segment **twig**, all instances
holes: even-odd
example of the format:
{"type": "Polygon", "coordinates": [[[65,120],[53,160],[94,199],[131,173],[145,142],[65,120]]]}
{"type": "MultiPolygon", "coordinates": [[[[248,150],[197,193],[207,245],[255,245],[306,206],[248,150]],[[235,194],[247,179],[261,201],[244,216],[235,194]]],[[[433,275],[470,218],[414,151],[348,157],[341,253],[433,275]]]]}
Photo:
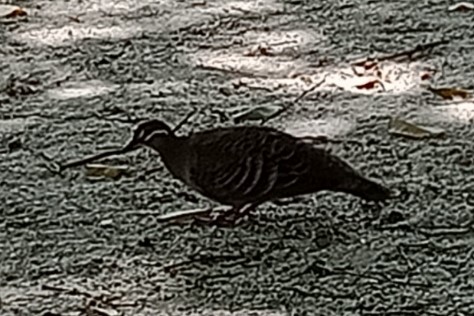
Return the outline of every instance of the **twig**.
{"type": "Polygon", "coordinates": [[[368,58],[362,61],[353,64],[356,66],[362,66],[368,61],[374,61],[372,60],[382,61],[391,60],[406,56],[410,60],[412,60],[414,54],[420,52],[430,50],[437,46],[449,43],[447,40],[440,40],[442,41],[437,41],[429,43],[421,44],[418,45],[414,48],[400,52],[388,55],[368,58]]]}
{"type": "Polygon", "coordinates": [[[430,236],[437,236],[456,235],[462,235],[473,231],[473,227],[463,227],[443,228],[437,228],[433,227],[435,228],[420,228],[419,230],[422,234],[430,236]]]}
{"type": "Polygon", "coordinates": [[[67,163],[60,165],[59,166],[59,172],[60,172],[66,169],[83,165],[102,158],[108,157],[114,155],[118,155],[130,152],[139,149],[139,148],[130,149],[123,147],[124,148],[113,150],[107,151],[94,155],[81,159],[71,161],[67,163]]]}
{"type": "MultiPolygon", "coordinates": [[[[125,146],[121,148],[103,152],[95,155],[80,159],[71,161],[64,164],[59,164],[56,173],[60,173],[65,169],[79,166],[107,157],[115,155],[119,155],[134,151],[140,148],[129,148],[125,146]]],[[[177,131],[180,127],[186,123],[198,110],[193,110],[180,122],[178,124],[173,130],[173,132],[177,131]]],[[[142,121],[140,119],[129,119],[126,123],[142,121]]],[[[100,117],[97,113],[96,116],[100,117]]]]}
{"type": "Polygon", "coordinates": [[[194,209],[174,212],[162,215],[158,217],[157,216],[157,221],[160,222],[164,222],[179,221],[198,216],[206,216],[206,217],[210,216],[211,212],[214,211],[219,211],[225,209],[224,207],[219,207],[221,208],[217,208],[211,209],[213,208],[194,209]]]}
{"type": "Polygon", "coordinates": [[[261,120],[261,125],[263,125],[269,121],[279,116],[283,113],[287,111],[289,108],[289,106],[283,106],[283,107],[272,115],[261,120]]]}
{"type": "Polygon", "coordinates": [[[180,129],[183,125],[187,123],[190,118],[199,112],[199,110],[198,109],[194,109],[188,113],[173,129],[172,132],[174,133],[180,129]]]}
{"type": "Polygon", "coordinates": [[[307,90],[306,90],[295,99],[294,102],[295,103],[299,101],[305,97],[307,95],[319,87],[325,82],[328,75],[326,74],[323,79],[319,82],[315,84],[310,88],[307,90]]]}

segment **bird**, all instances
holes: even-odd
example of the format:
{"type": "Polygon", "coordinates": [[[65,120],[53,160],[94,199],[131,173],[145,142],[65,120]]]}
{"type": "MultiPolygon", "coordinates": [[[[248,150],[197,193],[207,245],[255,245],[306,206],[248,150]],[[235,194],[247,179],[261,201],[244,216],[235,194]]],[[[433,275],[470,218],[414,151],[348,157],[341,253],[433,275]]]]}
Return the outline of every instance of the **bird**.
{"type": "Polygon", "coordinates": [[[383,201],[391,198],[392,194],[389,188],[363,175],[344,160],[325,149],[317,147],[300,138],[268,126],[240,125],[217,127],[188,134],[184,136],[178,136],[167,123],[157,118],[138,122],[132,129],[132,136],[123,148],[124,152],[144,147],[151,149],[158,153],[170,174],[203,196],[218,203],[232,207],[219,219],[230,218],[236,220],[265,202],[324,191],[344,192],[369,201],[383,201]]]}

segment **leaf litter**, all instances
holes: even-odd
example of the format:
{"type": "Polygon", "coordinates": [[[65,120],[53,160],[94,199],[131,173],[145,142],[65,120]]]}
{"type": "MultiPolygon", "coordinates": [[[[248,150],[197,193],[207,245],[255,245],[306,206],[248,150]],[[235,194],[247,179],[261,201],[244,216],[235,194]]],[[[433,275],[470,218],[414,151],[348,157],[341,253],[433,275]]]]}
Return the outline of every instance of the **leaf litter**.
{"type": "Polygon", "coordinates": [[[471,93],[465,90],[457,88],[434,88],[429,85],[425,88],[434,94],[446,100],[463,100],[468,99],[472,97],[471,93]]]}
{"type": "Polygon", "coordinates": [[[130,170],[128,166],[116,166],[101,164],[86,164],[85,169],[85,174],[87,178],[97,180],[108,178],[115,180],[119,179],[123,176],[128,175],[130,170]]]}
{"type": "Polygon", "coordinates": [[[393,135],[405,137],[415,139],[438,138],[445,136],[445,130],[441,129],[442,128],[431,127],[415,124],[404,120],[398,117],[394,117],[390,119],[388,126],[388,132],[393,135]]]}
{"type": "Polygon", "coordinates": [[[28,15],[25,9],[22,8],[18,6],[5,4],[0,4],[0,18],[8,18],[8,19],[26,16],[28,15]]]}

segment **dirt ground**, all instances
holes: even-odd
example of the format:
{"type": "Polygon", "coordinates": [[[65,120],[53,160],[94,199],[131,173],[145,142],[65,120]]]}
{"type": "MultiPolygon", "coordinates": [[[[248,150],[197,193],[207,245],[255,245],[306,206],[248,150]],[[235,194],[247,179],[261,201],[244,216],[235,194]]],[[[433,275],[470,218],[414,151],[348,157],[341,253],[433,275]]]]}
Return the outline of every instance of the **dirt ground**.
{"type": "Polygon", "coordinates": [[[26,8],[28,16],[0,19],[0,285],[0,315],[11,315],[403,315],[474,315],[474,129],[474,105],[472,101],[450,102],[430,93],[420,84],[425,74],[433,86],[474,90],[474,11],[448,12],[451,1],[355,1],[145,1],[58,1],[18,1],[13,4],[26,8]],[[343,141],[327,146],[367,174],[383,181],[401,195],[380,209],[350,196],[326,192],[260,206],[247,221],[234,228],[207,227],[193,224],[177,225],[157,223],[156,216],[178,210],[206,207],[209,201],[181,185],[167,173],[156,154],[143,150],[101,162],[131,167],[130,173],[117,180],[87,178],[82,168],[69,169],[62,176],[50,172],[51,161],[62,162],[122,145],[129,134],[128,116],[165,119],[173,125],[193,109],[201,110],[180,132],[233,123],[217,113],[243,105],[282,105],[289,109],[266,124],[297,134],[326,135],[343,141]],[[419,58],[380,63],[384,86],[363,89],[369,77],[356,75],[350,65],[361,58],[393,54],[438,41],[446,41],[419,58]],[[446,137],[415,140],[389,134],[387,124],[393,116],[446,130],[446,137]],[[324,77],[325,82],[296,103],[295,98],[324,77]]]}

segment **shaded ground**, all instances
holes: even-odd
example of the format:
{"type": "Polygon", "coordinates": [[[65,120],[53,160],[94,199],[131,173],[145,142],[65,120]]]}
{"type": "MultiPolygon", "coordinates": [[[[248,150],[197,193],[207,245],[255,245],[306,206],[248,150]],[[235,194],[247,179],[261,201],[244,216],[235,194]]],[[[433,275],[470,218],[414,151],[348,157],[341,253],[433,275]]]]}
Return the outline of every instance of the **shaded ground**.
{"type": "Polygon", "coordinates": [[[412,82],[382,93],[354,93],[332,76],[327,86],[296,104],[268,125],[315,134],[321,132],[349,140],[333,148],[363,171],[397,188],[405,187],[409,194],[384,207],[381,213],[349,196],[327,193],[292,200],[282,205],[262,205],[250,220],[235,229],[161,225],[154,220],[156,214],[207,205],[208,201],[181,186],[163,169],[148,175],[145,170],[162,166],[155,154],[143,151],[107,161],[133,166],[133,174],[118,181],[92,181],[85,178],[81,169],[70,170],[62,177],[49,173],[41,153],[60,162],[121,144],[129,132],[123,110],[137,117],[158,116],[175,124],[195,106],[204,112],[184,128],[184,132],[224,123],[210,110],[250,104],[288,104],[312,82],[326,73],[338,74],[349,68],[345,62],[377,52],[397,52],[424,42],[446,39],[451,41],[417,63],[417,67],[437,67],[436,84],[473,89],[474,58],[472,43],[474,36],[472,13],[448,13],[446,1],[398,1],[391,3],[363,0],[355,4],[332,1],[188,2],[78,1],[20,2],[31,11],[29,17],[2,21],[0,56],[0,136],[5,149],[0,152],[0,307],[2,315],[78,315],[93,311],[103,315],[214,314],[223,313],[281,315],[470,315],[474,309],[474,266],[472,220],[474,205],[474,138],[472,103],[448,107],[412,82]],[[415,141],[390,136],[387,132],[388,117],[395,115],[447,129],[446,139],[415,141]],[[241,57],[264,42],[272,46],[277,56],[241,57]],[[389,229],[383,225],[400,217],[407,222],[389,229]],[[240,72],[209,70],[213,68],[238,68],[240,72]]]}

